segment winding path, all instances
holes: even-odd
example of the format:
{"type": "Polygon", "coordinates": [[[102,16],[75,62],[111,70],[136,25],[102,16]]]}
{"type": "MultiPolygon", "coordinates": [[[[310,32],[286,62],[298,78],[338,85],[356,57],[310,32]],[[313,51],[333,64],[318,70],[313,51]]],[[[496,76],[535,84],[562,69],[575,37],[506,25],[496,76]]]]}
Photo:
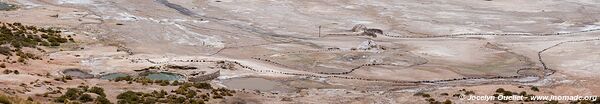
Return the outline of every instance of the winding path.
{"type": "Polygon", "coordinates": [[[537,53],[538,55],[539,62],[542,64],[544,70],[546,71],[550,71],[550,73],[545,73],[544,77],[545,76],[548,76],[553,74],[557,71],[549,68],[548,68],[547,64],[543,61],[542,54],[548,50],[549,50],[555,47],[559,46],[563,44],[570,43],[586,42],[593,41],[599,41],[600,39],[600,38],[595,38],[597,39],[588,39],[578,40],[564,41],[553,45],[542,50],[537,53]]]}
{"type": "MultiPolygon", "coordinates": [[[[545,74],[538,76],[523,75],[511,76],[505,76],[483,77],[471,77],[459,78],[440,80],[434,80],[412,81],[388,80],[369,79],[361,78],[354,78],[343,76],[345,77],[337,76],[331,76],[337,78],[350,79],[354,79],[372,81],[381,81],[399,83],[436,83],[454,81],[464,80],[477,79],[502,79],[515,78],[534,77],[538,77],[540,80],[547,76],[553,75],[557,70],[550,69],[544,61],[542,57],[543,52],[565,43],[583,42],[594,41],[600,40],[600,38],[594,39],[574,40],[561,42],[546,48],[538,52],[538,61],[542,64],[543,68],[542,72],[545,74]]],[[[468,36],[483,36],[487,35],[498,36],[551,36],[566,35],[580,33],[590,32],[594,32],[600,30],[600,29],[592,29],[588,30],[566,33],[545,33],[541,34],[519,33],[500,33],[496,34],[492,33],[477,33],[455,34],[451,35],[433,36],[421,36],[417,37],[405,36],[393,36],[385,35],[390,37],[407,38],[434,38],[445,37],[468,36]]],[[[353,68],[350,72],[330,73],[316,72],[317,74],[334,75],[339,75],[346,74],[350,73],[355,70],[365,66],[384,65],[387,64],[366,64],[353,68]]],[[[279,65],[285,65],[269,60],[253,57],[251,58],[279,65]]],[[[529,69],[518,69],[517,73],[523,70],[531,70],[529,69]]],[[[294,73],[283,73],[286,74],[290,74],[295,75],[294,73]]]]}
{"type": "MultiPolygon", "coordinates": [[[[346,74],[350,73],[357,69],[367,66],[382,65],[388,65],[386,64],[365,64],[354,68],[347,72],[333,73],[322,73],[317,72],[316,74],[322,74],[324,75],[307,74],[286,72],[282,72],[270,70],[258,70],[248,66],[242,64],[236,61],[220,60],[221,61],[226,61],[235,63],[243,68],[251,70],[257,72],[266,72],[283,74],[290,75],[306,76],[310,77],[329,78],[336,78],[351,79],[371,81],[381,81],[397,83],[435,83],[453,81],[475,79],[501,79],[512,78],[531,77],[529,76],[524,76],[520,75],[516,76],[511,76],[479,77],[457,78],[452,79],[440,80],[409,81],[393,80],[384,80],[374,79],[360,78],[344,76],[338,76],[336,75],[346,74]]],[[[224,21],[224,19],[199,15],[188,9],[179,5],[171,3],[166,0],[156,0],[157,2],[175,10],[184,15],[212,20],[214,20],[222,24],[234,27],[247,32],[258,34],[267,35],[278,38],[292,38],[301,39],[301,38],[282,35],[276,34],[272,32],[261,29],[257,27],[241,25],[224,21]]],[[[446,37],[469,36],[553,36],[566,35],[589,32],[599,31],[600,29],[591,29],[589,30],[579,31],[575,32],[561,33],[465,33],[461,34],[439,35],[415,36],[407,36],[397,35],[383,34],[383,36],[395,38],[439,38],[446,37]]],[[[552,69],[548,68],[542,57],[543,52],[565,43],[595,41],[600,39],[587,39],[583,40],[576,40],[561,42],[550,47],[545,48],[537,53],[539,61],[542,64],[543,68],[544,75],[536,77],[543,77],[551,75],[555,73],[556,71],[552,69]],[[545,71],[549,71],[548,73],[545,71]]],[[[250,45],[229,47],[225,47],[209,55],[210,56],[218,54],[224,50],[229,49],[266,45],[284,43],[288,43],[290,42],[279,41],[275,41],[271,43],[267,43],[250,45]]],[[[266,61],[260,58],[252,57],[251,58],[263,61],[266,61]]],[[[193,62],[201,62],[198,60],[187,60],[193,62]]],[[[270,63],[278,64],[277,62],[270,61],[270,63]]],[[[264,38],[268,38],[273,39],[273,38],[262,36],[264,38]]]]}

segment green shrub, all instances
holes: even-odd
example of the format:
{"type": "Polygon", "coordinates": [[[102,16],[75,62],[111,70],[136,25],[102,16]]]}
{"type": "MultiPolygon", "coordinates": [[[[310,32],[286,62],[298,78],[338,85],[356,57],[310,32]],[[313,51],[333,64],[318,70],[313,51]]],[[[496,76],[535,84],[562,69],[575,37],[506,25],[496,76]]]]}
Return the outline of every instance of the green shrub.
{"type": "Polygon", "coordinates": [[[0,104],[12,104],[12,102],[8,99],[11,99],[5,96],[0,96],[0,104]]]}
{"type": "Polygon", "coordinates": [[[476,93],[473,91],[468,91],[464,93],[466,94],[464,95],[472,95],[476,93]]]}
{"type": "Polygon", "coordinates": [[[528,94],[524,91],[523,91],[518,94],[521,96],[526,96],[528,94]]]}
{"type": "Polygon", "coordinates": [[[501,93],[503,94],[501,95],[508,96],[512,96],[513,95],[511,91],[505,91],[501,93]]]}
{"type": "MultiPolygon", "coordinates": [[[[59,46],[63,43],[69,42],[69,39],[65,38],[60,35],[60,31],[48,28],[40,28],[33,26],[27,26],[20,23],[0,23],[0,45],[4,45],[0,49],[0,54],[7,56],[12,56],[12,52],[22,53],[21,48],[26,47],[32,48],[36,48],[41,49],[37,46],[59,46]],[[13,51],[13,49],[16,50],[18,51],[13,51]]],[[[19,62],[24,62],[28,59],[35,59],[32,54],[28,53],[19,55],[19,62]]]]}
{"type": "Polygon", "coordinates": [[[431,97],[431,95],[427,94],[422,94],[422,97],[426,97],[427,98],[431,97]]]}
{"type": "Polygon", "coordinates": [[[94,104],[114,104],[112,103],[107,99],[103,96],[99,96],[95,98],[97,99],[94,100],[94,104]]]}
{"type": "Polygon", "coordinates": [[[199,89],[212,89],[212,86],[210,84],[202,82],[203,83],[194,83],[194,85],[193,86],[199,89]]]}
{"type": "Polygon", "coordinates": [[[136,92],[131,91],[127,91],[123,93],[122,93],[117,96],[117,99],[119,99],[118,103],[121,104],[136,104],[142,101],[142,99],[140,98],[138,93],[136,92]]]}
{"type": "Polygon", "coordinates": [[[63,96],[65,96],[67,99],[72,100],[76,100],[83,92],[82,93],[79,89],[73,88],[68,88],[67,91],[63,96]]]}
{"type": "Polygon", "coordinates": [[[0,68],[6,68],[6,67],[5,63],[1,63],[3,64],[0,64],[0,68]]]}
{"type": "Polygon", "coordinates": [[[0,93],[0,104],[38,104],[38,103],[33,101],[21,99],[21,98],[13,96],[8,96],[2,93],[0,93]]]}
{"type": "Polygon", "coordinates": [[[453,94],[453,97],[460,97],[462,95],[460,94],[453,94]]]}
{"type": "Polygon", "coordinates": [[[443,104],[452,104],[452,101],[451,101],[447,99],[447,100],[444,101],[443,104]]]}
{"type": "Polygon", "coordinates": [[[87,92],[89,88],[89,86],[85,85],[81,85],[77,87],[80,88],[82,92],[87,92]]]}
{"type": "Polygon", "coordinates": [[[163,80],[161,81],[160,82],[160,86],[165,86],[170,85],[169,81],[163,80]]]}
{"type": "Polygon", "coordinates": [[[91,95],[87,94],[84,94],[80,96],[79,99],[81,102],[86,103],[84,102],[89,102],[94,100],[91,95]]]}
{"type": "Polygon", "coordinates": [[[531,89],[533,91],[539,92],[539,90],[536,86],[532,86],[531,89]]]}
{"type": "Polygon", "coordinates": [[[53,100],[54,102],[63,103],[68,99],[66,96],[61,96],[59,97],[58,97],[53,100]]]}
{"type": "Polygon", "coordinates": [[[124,81],[122,80],[127,81],[131,81],[132,79],[132,77],[130,76],[125,76],[123,77],[119,77],[115,78],[115,82],[124,81]]]}
{"type": "Polygon", "coordinates": [[[184,95],[188,98],[192,98],[196,96],[197,95],[196,91],[191,90],[187,90],[189,91],[184,95]]]}
{"type": "Polygon", "coordinates": [[[498,88],[495,92],[499,93],[503,93],[505,90],[502,88],[498,88]]]}
{"type": "Polygon", "coordinates": [[[107,95],[104,93],[104,89],[103,88],[94,86],[95,87],[90,88],[88,91],[92,93],[99,94],[97,95],[101,96],[105,97],[107,95]]]}
{"type": "Polygon", "coordinates": [[[171,86],[176,86],[181,85],[183,84],[178,81],[173,81],[171,84],[171,86]]]}

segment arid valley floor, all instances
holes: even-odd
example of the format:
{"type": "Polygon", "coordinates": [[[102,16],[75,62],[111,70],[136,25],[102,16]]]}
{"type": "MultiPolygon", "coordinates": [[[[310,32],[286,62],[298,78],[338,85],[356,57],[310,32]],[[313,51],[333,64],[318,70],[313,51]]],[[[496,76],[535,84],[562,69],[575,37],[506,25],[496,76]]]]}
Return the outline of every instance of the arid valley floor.
{"type": "Polygon", "coordinates": [[[207,103],[244,104],[443,104],[451,103],[462,104],[499,103],[516,104],[563,103],[592,104],[600,101],[537,101],[465,100],[466,96],[518,95],[527,96],[543,95],[580,96],[600,96],[600,41],[600,1],[596,0],[0,0],[0,34],[0,60],[0,103],[12,102],[29,103],[87,103],[91,104],[124,103],[173,103],[194,104],[207,103]]]}

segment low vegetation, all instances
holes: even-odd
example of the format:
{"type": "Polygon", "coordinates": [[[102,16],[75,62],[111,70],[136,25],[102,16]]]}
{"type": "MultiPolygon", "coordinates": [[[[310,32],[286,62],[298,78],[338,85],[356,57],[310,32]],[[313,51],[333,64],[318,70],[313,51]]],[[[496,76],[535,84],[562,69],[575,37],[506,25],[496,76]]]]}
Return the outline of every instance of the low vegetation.
{"type": "Polygon", "coordinates": [[[1,72],[4,74],[11,74],[11,73],[15,74],[19,74],[21,73],[17,70],[5,70],[1,72]]]}
{"type": "Polygon", "coordinates": [[[531,90],[534,91],[539,92],[539,89],[537,87],[533,86],[532,85],[531,90]]]}
{"type": "Polygon", "coordinates": [[[89,88],[88,86],[80,86],[76,88],[67,88],[67,91],[62,95],[58,97],[53,100],[54,102],[63,103],[83,103],[92,102],[96,104],[113,104],[105,98],[106,96],[105,92],[104,94],[104,89],[99,87],[93,87],[89,88]],[[94,94],[98,96],[95,98],[91,95],[89,94],[94,94]]]}
{"type": "MultiPolygon", "coordinates": [[[[420,96],[427,99],[424,99],[431,104],[453,104],[453,102],[451,100],[447,99],[442,102],[441,101],[437,101],[429,94],[421,92],[417,92],[419,93],[415,93],[414,96],[420,96]]],[[[439,95],[445,96],[448,96],[448,93],[443,93],[439,95]]]]}
{"type": "Polygon", "coordinates": [[[67,75],[68,76],[65,76],[58,78],[53,79],[56,81],[66,82],[65,83],[69,80],[73,80],[73,78],[72,77],[67,75]]]}
{"type": "Polygon", "coordinates": [[[70,41],[74,41],[71,35],[64,37],[61,35],[61,31],[50,28],[41,28],[34,26],[30,26],[24,25],[20,23],[6,23],[0,22],[0,54],[8,57],[2,62],[9,62],[13,63],[18,62],[25,63],[26,60],[31,59],[37,60],[41,60],[41,58],[32,53],[22,51],[23,48],[28,48],[37,49],[38,51],[45,52],[40,46],[48,47],[59,46],[63,43],[66,43],[70,41]],[[14,55],[18,56],[17,60],[11,60],[10,57],[14,55]]]}
{"type": "Polygon", "coordinates": [[[2,93],[0,93],[0,104],[40,104],[38,103],[33,101],[33,99],[27,100],[19,98],[20,97],[9,96],[2,93]]]}
{"type": "MultiPolygon", "coordinates": [[[[510,91],[503,88],[497,88],[495,92],[497,93],[492,96],[496,96],[496,97],[501,95],[504,96],[515,96],[513,95],[519,96],[523,96],[527,99],[521,100],[517,101],[519,102],[532,102],[548,104],[562,104],[557,101],[535,101],[531,99],[534,95],[535,96],[537,95],[527,93],[526,91],[516,92],[510,91]]],[[[594,101],[582,100],[578,100],[576,101],[572,101],[568,103],[571,104],[600,104],[600,101],[598,100],[594,101]]],[[[535,92],[539,92],[540,90],[540,89],[534,86],[533,86],[529,89],[535,92]]],[[[500,102],[507,103],[513,101],[511,100],[499,100],[500,102]]],[[[523,87],[518,87],[521,88],[525,88],[523,87]]]]}
{"type": "Polygon", "coordinates": [[[226,96],[233,96],[234,91],[223,88],[214,89],[210,84],[206,83],[181,83],[178,88],[174,90],[169,92],[162,90],[158,91],[154,91],[149,93],[130,91],[123,92],[117,96],[118,102],[120,104],[135,104],[140,103],[147,104],[168,103],[172,104],[173,103],[198,104],[203,104],[211,99],[222,99],[226,96]]]}

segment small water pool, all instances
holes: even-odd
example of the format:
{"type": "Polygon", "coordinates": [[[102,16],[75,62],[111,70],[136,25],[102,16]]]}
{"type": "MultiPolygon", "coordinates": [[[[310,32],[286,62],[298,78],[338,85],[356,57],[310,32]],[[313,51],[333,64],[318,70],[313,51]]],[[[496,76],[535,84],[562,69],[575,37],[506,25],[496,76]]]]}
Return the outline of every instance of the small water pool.
{"type": "Polygon", "coordinates": [[[163,80],[172,81],[179,80],[183,78],[183,76],[175,73],[161,72],[154,72],[152,73],[148,73],[145,75],[143,76],[145,77],[152,80],[163,80]]]}
{"type": "Polygon", "coordinates": [[[120,77],[125,77],[130,76],[128,74],[120,73],[109,73],[111,74],[107,74],[100,77],[100,79],[111,80],[113,80],[120,77]]]}
{"type": "Polygon", "coordinates": [[[72,68],[74,69],[67,69],[63,70],[63,74],[66,76],[69,76],[77,78],[92,78],[95,76],[91,74],[90,74],[79,69],[72,68]]]}
{"type": "Polygon", "coordinates": [[[15,5],[2,2],[0,2],[0,10],[11,10],[16,8],[16,6],[15,5]]]}

